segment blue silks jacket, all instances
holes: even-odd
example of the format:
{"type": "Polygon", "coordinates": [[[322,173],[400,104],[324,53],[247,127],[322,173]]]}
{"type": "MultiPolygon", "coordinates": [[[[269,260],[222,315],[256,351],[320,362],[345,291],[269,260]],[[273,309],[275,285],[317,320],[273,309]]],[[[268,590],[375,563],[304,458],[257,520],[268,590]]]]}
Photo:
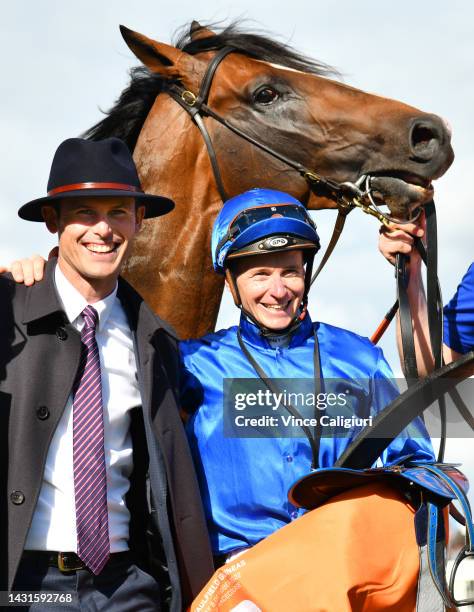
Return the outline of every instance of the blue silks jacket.
{"type": "MultiPolygon", "coordinates": [[[[191,415],[186,428],[197,471],[211,538],[214,555],[224,554],[239,548],[251,546],[304,513],[287,500],[287,491],[294,482],[311,470],[311,450],[307,437],[280,437],[240,438],[224,436],[223,407],[223,381],[227,378],[259,378],[238,344],[236,326],[193,340],[184,341],[180,345],[183,366],[182,408],[191,415]]],[[[319,339],[322,379],[347,379],[357,392],[357,414],[376,414],[399,393],[391,380],[394,376],[381,351],[368,340],[349,331],[322,323],[313,324],[308,314],[293,334],[288,348],[272,348],[255,325],[243,316],[240,323],[242,338],[254,358],[269,376],[276,378],[314,378],[313,354],[315,330],[319,339]]],[[[406,431],[392,442],[381,458],[384,464],[397,463],[401,458],[411,455],[410,461],[434,461],[431,443],[421,420],[416,419],[410,427],[410,438],[406,431]]],[[[319,467],[331,467],[353,439],[353,435],[340,438],[322,437],[319,452],[319,467]]]]}

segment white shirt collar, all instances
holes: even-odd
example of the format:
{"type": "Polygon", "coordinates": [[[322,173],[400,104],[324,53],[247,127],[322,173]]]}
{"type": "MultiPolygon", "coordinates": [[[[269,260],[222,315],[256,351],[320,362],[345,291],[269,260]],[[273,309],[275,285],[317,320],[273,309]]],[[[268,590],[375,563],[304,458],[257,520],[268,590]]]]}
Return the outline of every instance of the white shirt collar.
{"type": "MultiPolygon", "coordinates": [[[[54,278],[56,287],[64,309],[70,323],[74,323],[88,304],[86,300],[64,275],[57,264],[55,268],[54,278]]],[[[98,330],[101,331],[104,327],[108,319],[115,301],[117,292],[117,283],[114,290],[107,296],[101,300],[91,304],[96,310],[99,316],[98,330]]]]}

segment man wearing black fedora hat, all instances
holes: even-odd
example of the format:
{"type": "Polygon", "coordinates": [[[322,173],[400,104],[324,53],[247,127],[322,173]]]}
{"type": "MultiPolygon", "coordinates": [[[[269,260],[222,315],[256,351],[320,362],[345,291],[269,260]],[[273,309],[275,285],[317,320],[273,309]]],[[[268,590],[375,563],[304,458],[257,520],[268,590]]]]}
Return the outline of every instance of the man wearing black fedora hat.
{"type": "Polygon", "coordinates": [[[60,144],[52,163],[47,196],[22,205],[18,213],[24,220],[45,222],[48,230],[59,235],[59,256],[48,263],[43,281],[31,287],[15,284],[10,276],[0,276],[0,582],[0,589],[35,610],[49,610],[53,599],[34,604],[36,593],[48,593],[67,610],[159,610],[167,582],[171,585],[171,595],[166,607],[179,611],[197,594],[212,572],[212,558],[192,462],[176,404],[178,377],[177,341],[172,330],[152,313],[137,293],[118,274],[143,218],[155,217],[171,211],[174,205],[168,198],[143,193],[131,155],[123,142],[115,138],[95,142],[72,138],[60,144]]]}

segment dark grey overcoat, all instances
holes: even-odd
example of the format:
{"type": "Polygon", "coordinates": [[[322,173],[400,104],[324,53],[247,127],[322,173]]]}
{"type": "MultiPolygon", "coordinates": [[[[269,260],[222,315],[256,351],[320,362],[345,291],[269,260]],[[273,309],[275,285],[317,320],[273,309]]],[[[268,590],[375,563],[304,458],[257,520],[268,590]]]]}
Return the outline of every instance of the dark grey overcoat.
{"type": "MultiPolygon", "coordinates": [[[[180,610],[198,593],[213,571],[211,551],[192,461],[177,406],[179,363],[176,338],[170,328],[154,315],[141,298],[126,282],[120,278],[118,296],[127,314],[134,338],[143,410],[137,409],[132,419],[132,435],[134,450],[134,470],[127,502],[131,511],[130,547],[149,571],[160,567],[160,549],[167,567],[172,591],[171,610],[180,610]]],[[[7,276],[0,276],[0,590],[11,589],[39,493],[49,445],[72,388],[80,358],[80,334],[67,322],[53,282],[55,259],[47,266],[44,280],[31,287],[16,284],[7,276]]]]}

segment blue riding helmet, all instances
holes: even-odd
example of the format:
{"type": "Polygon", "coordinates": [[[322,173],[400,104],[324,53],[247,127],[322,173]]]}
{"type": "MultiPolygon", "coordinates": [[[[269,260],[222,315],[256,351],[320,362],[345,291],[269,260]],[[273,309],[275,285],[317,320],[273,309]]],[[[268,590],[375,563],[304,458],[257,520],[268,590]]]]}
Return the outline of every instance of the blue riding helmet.
{"type": "Polygon", "coordinates": [[[224,274],[227,259],[262,253],[298,249],[311,250],[313,255],[320,249],[320,243],[315,224],[302,204],[295,198],[283,192],[269,189],[254,188],[230,199],[226,202],[217,217],[213,227],[211,243],[213,265],[216,272],[224,274]]]}

